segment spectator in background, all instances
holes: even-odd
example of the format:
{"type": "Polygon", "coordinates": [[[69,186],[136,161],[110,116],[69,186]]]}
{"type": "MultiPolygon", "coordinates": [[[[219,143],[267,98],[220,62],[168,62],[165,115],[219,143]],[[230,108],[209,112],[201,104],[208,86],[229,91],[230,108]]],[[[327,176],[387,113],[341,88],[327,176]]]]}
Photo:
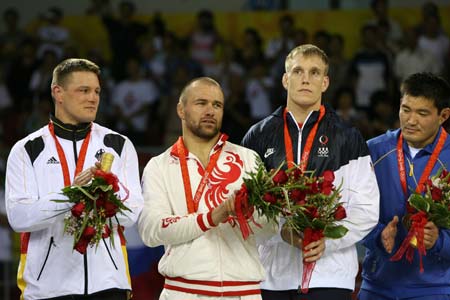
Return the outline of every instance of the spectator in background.
{"type": "Polygon", "coordinates": [[[140,145],[145,145],[150,143],[148,132],[150,125],[149,120],[152,116],[156,105],[160,95],[159,91],[155,83],[149,79],[145,78],[141,69],[139,60],[130,57],[126,62],[127,77],[123,80],[119,82],[113,90],[112,97],[112,104],[115,109],[113,117],[116,121],[116,129],[126,133],[135,144],[140,145]]]}
{"type": "Polygon", "coordinates": [[[20,46],[16,54],[8,68],[7,67],[5,81],[9,91],[13,100],[14,111],[18,113],[29,110],[32,107],[28,104],[32,102],[32,93],[29,88],[32,75],[37,67],[38,65],[38,61],[36,57],[36,44],[30,40],[25,40],[20,46]]]}
{"type": "Polygon", "coordinates": [[[419,33],[416,28],[409,28],[405,30],[404,37],[404,48],[399,51],[395,59],[394,70],[398,81],[401,82],[414,73],[423,72],[430,72],[438,75],[442,67],[434,55],[429,52],[429,50],[422,48],[418,46],[419,33]]]}
{"type": "Polygon", "coordinates": [[[126,65],[125,63],[129,58],[134,57],[139,53],[138,39],[147,33],[147,27],[143,24],[134,20],[136,8],[134,3],[130,1],[121,1],[118,6],[118,16],[116,19],[112,14],[110,6],[105,4],[100,12],[104,26],[108,32],[112,54],[111,66],[113,78],[118,81],[123,80],[126,76],[126,65]]]}
{"type": "Polygon", "coordinates": [[[369,116],[371,128],[371,136],[377,136],[384,133],[388,130],[392,130],[399,127],[398,121],[398,117],[395,113],[395,106],[389,95],[387,91],[383,90],[378,90],[373,93],[370,98],[371,105],[370,106],[370,112],[369,116]]]}
{"type": "Polygon", "coordinates": [[[250,70],[246,81],[245,92],[245,100],[249,106],[250,110],[250,117],[252,120],[252,124],[264,118],[269,115],[272,111],[271,95],[270,91],[274,84],[272,78],[267,75],[267,68],[263,62],[256,62],[250,70]]]}
{"type": "Polygon", "coordinates": [[[45,23],[37,29],[37,34],[40,44],[37,51],[37,56],[40,60],[47,51],[53,51],[56,55],[56,60],[61,60],[64,56],[64,49],[70,38],[70,34],[68,29],[62,25],[62,21],[64,16],[63,10],[58,7],[54,6],[49,8],[47,12],[41,17],[45,23]]]}
{"type": "Polygon", "coordinates": [[[331,36],[329,32],[325,30],[319,30],[315,32],[312,38],[312,43],[321,49],[328,55],[329,51],[331,36]]]}
{"type": "Polygon", "coordinates": [[[356,97],[356,103],[357,107],[366,110],[370,107],[370,95],[375,91],[381,89],[389,89],[392,85],[392,74],[387,56],[377,48],[377,27],[373,25],[365,25],[361,30],[362,46],[360,50],[356,53],[350,63],[349,70],[351,80],[354,86],[356,97]]]}
{"type": "Polygon", "coordinates": [[[8,300],[11,295],[11,291],[14,284],[12,273],[12,231],[7,219],[5,201],[5,192],[4,188],[6,165],[6,153],[5,145],[3,142],[3,133],[0,133],[0,297],[5,300],[8,300]]]}
{"type": "Polygon", "coordinates": [[[343,86],[348,84],[348,75],[349,61],[345,58],[344,54],[344,50],[345,42],[343,36],[339,34],[330,34],[328,58],[329,56],[329,70],[328,72],[330,80],[330,84],[327,90],[323,96],[324,101],[332,102],[332,101],[335,96],[336,91],[343,86]]]}
{"type": "Polygon", "coordinates": [[[19,13],[16,8],[12,7],[8,7],[3,13],[4,31],[0,33],[0,59],[2,63],[11,63],[12,61],[20,50],[20,47],[24,41],[28,38],[28,35],[19,27],[20,17],[19,13]]]}
{"type": "Polygon", "coordinates": [[[418,42],[418,47],[426,51],[432,55],[437,61],[437,65],[440,67],[437,74],[441,74],[444,72],[444,68],[448,65],[448,57],[450,49],[450,42],[449,38],[446,33],[442,30],[440,17],[439,15],[429,14],[424,21],[423,33],[420,36],[418,42]]]}
{"type": "Polygon", "coordinates": [[[222,39],[215,25],[214,16],[213,12],[209,10],[202,10],[197,15],[197,22],[195,27],[189,36],[190,41],[189,42],[191,58],[202,66],[204,74],[207,75],[211,74],[211,70],[216,62],[216,56],[215,51],[222,41],[222,39]]]}
{"type": "Polygon", "coordinates": [[[263,40],[258,30],[254,28],[246,28],[244,32],[244,36],[243,43],[239,56],[240,62],[244,68],[249,72],[254,65],[265,62],[265,58],[263,50],[263,40]]]}
{"type": "Polygon", "coordinates": [[[38,66],[33,72],[31,76],[29,84],[29,88],[32,94],[32,101],[28,103],[27,107],[30,107],[32,111],[36,109],[40,98],[44,97],[51,100],[51,92],[48,88],[51,84],[53,73],[53,69],[57,66],[58,60],[57,53],[50,49],[47,49],[42,55],[39,61],[38,66]]]}
{"type": "Polygon", "coordinates": [[[274,62],[280,57],[285,57],[289,52],[295,45],[294,41],[295,29],[295,23],[293,18],[291,15],[285,14],[279,18],[278,25],[279,31],[278,35],[269,40],[265,49],[265,56],[270,63],[274,62]]]}
{"type": "Polygon", "coordinates": [[[365,136],[364,131],[361,130],[361,122],[368,119],[366,113],[361,111],[356,108],[355,103],[355,97],[354,93],[352,89],[348,87],[340,87],[336,92],[333,102],[335,107],[336,113],[347,126],[356,127],[360,130],[364,137],[365,136]]]}
{"type": "Polygon", "coordinates": [[[366,24],[371,25],[378,26],[382,25],[386,33],[386,37],[387,43],[392,45],[397,49],[401,43],[402,37],[402,29],[398,22],[393,19],[389,17],[389,0],[371,0],[370,4],[372,11],[374,15],[374,19],[369,20],[366,24]]]}

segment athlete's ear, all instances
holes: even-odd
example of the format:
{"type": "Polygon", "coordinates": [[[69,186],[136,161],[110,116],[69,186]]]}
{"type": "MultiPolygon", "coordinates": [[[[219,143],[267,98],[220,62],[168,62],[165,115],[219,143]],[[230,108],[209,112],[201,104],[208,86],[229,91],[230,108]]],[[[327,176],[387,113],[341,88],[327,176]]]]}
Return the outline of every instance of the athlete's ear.
{"type": "Polygon", "coordinates": [[[177,113],[180,119],[183,120],[184,120],[184,106],[180,100],[177,105],[177,113]]]}
{"type": "Polygon", "coordinates": [[[284,73],[282,79],[282,83],[283,87],[287,90],[288,86],[288,74],[286,73],[284,73]]]}
{"type": "Polygon", "coordinates": [[[446,121],[449,119],[450,115],[450,108],[447,107],[447,108],[442,109],[439,116],[439,124],[441,125],[446,121]]]}

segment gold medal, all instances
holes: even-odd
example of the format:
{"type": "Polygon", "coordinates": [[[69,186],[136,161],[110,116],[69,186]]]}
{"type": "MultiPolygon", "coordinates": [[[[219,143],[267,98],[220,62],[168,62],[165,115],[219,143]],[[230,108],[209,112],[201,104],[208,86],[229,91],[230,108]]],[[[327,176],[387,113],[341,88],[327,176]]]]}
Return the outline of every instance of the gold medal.
{"type": "Polygon", "coordinates": [[[110,153],[106,152],[104,153],[103,154],[101,160],[101,165],[100,169],[105,172],[109,172],[111,171],[111,167],[114,160],[114,155],[110,153]]]}
{"type": "Polygon", "coordinates": [[[415,235],[411,238],[410,242],[411,246],[414,246],[412,247],[417,248],[417,239],[415,235]]]}

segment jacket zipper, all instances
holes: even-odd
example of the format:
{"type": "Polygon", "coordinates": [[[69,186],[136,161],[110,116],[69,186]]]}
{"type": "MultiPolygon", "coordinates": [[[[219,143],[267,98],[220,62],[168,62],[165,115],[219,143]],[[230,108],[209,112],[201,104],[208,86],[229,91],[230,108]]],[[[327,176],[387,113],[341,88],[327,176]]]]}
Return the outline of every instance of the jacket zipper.
{"type": "Polygon", "coordinates": [[[45,259],[38,276],[37,279],[39,281],[44,269],[48,259],[51,249],[52,245],[54,245],[54,240],[53,235],[50,239],[50,240],[47,253],[45,259]]]}
{"type": "MultiPolygon", "coordinates": [[[[84,276],[84,295],[88,295],[88,269],[87,252],[85,252],[83,256],[84,276]]],[[[77,146],[76,143],[77,143],[76,138],[76,131],[74,130],[73,129],[72,134],[73,149],[75,161],[75,165],[77,164],[78,160],[77,146]]]]}
{"type": "Polygon", "coordinates": [[[108,246],[107,245],[107,244],[104,238],[102,238],[104,244],[110,258],[116,270],[118,270],[118,268],[112,256],[108,246]]]}

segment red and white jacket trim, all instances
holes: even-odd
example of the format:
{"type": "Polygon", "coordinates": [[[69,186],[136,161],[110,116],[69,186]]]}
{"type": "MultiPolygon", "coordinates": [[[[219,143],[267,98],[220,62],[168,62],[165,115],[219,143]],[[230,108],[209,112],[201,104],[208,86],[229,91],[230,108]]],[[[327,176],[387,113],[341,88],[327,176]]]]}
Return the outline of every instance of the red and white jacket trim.
{"type": "Polygon", "coordinates": [[[260,295],[260,285],[258,281],[214,281],[192,280],[186,279],[179,277],[172,278],[166,276],[164,288],[166,289],[193,294],[218,297],[224,296],[225,297],[243,296],[254,295],[260,295]]]}
{"type": "Polygon", "coordinates": [[[207,213],[199,214],[197,217],[197,222],[202,231],[204,232],[212,228],[218,226],[214,224],[212,220],[212,211],[210,211],[207,213]]]}

